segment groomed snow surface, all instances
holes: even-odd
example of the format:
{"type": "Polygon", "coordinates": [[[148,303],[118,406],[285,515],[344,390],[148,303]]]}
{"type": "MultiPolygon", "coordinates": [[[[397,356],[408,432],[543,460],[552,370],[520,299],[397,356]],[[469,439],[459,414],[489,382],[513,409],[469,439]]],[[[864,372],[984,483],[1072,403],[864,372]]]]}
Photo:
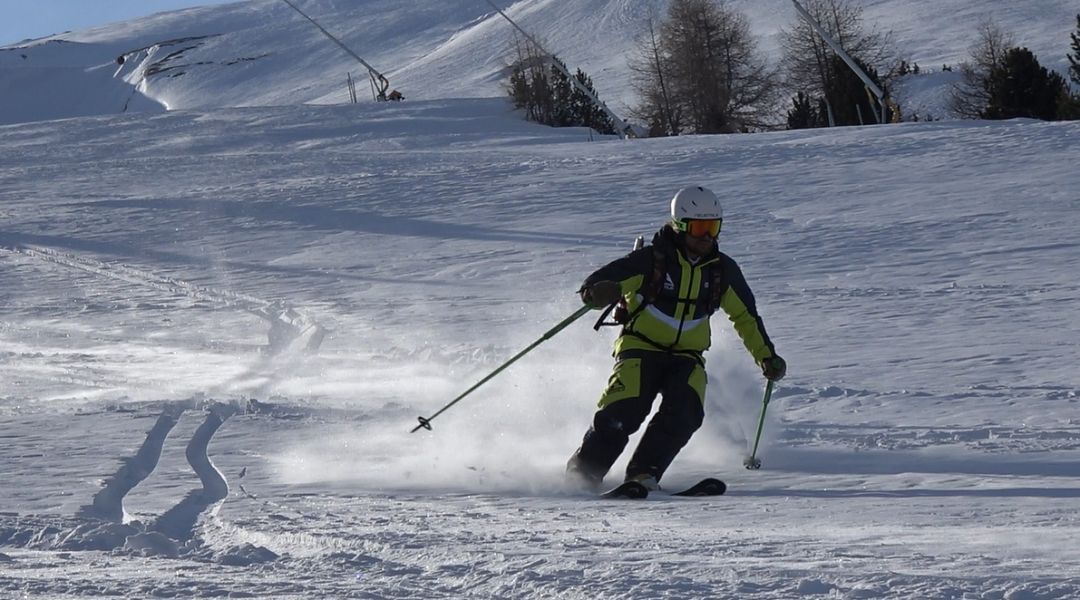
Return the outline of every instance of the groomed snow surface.
{"type": "Polygon", "coordinates": [[[1080,434],[1075,357],[1078,124],[1019,121],[935,123],[783,133],[622,141],[523,123],[503,100],[457,100],[374,105],[227,109],[44,122],[0,127],[0,357],[0,464],[4,465],[0,526],[0,594],[6,597],[513,598],[1068,598],[1080,596],[1080,434]],[[791,366],[769,409],[760,472],[741,469],[758,416],[763,380],[722,316],[709,358],[708,420],[663,481],[675,488],[711,474],[728,480],[729,495],[710,500],[655,495],[642,502],[601,500],[561,486],[561,467],[584,431],[611,365],[612,331],[593,332],[591,315],[575,323],[434,421],[434,430],[409,434],[419,415],[428,415],[578,308],[574,291],[584,276],[663,223],[670,194],[688,182],[712,186],[726,203],[722,248],[742,263],[776,345],[791,366]]]}

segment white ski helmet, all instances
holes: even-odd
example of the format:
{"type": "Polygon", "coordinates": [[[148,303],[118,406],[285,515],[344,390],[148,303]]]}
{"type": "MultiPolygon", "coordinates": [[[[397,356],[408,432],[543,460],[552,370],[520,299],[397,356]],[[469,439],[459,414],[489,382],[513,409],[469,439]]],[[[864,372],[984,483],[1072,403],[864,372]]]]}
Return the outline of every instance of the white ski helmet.
{"type": "Polygon", "coordinates": [[[671,200],[671,216],[674,221],[682,222],[688,220],[723,219],[723,212],[718,197],[709,189],[699,186],[691,186],[680,189],[671,200]]]}

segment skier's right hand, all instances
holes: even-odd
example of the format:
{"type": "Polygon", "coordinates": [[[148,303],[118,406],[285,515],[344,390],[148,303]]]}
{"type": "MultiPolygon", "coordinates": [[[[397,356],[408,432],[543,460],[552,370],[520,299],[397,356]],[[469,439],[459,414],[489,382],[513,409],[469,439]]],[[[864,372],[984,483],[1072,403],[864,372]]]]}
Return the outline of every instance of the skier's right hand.
{"type": "Polygon", "coordinates": [[[785,376],[787,367],[785,360],[778,355],[773,355],[762,360],[761,365],[763,374],[769,381],[777,381],[781,379],[785,376]]]}
{"type": "Polygon", "coordinates": [[[619,300],[622,295],[621,288],[617,282],[611,281],[600,281],[588,286],[583,286],[580,292],[582,300],[585,304],[595,308],[607,306],[614,304],[619,300]]]}

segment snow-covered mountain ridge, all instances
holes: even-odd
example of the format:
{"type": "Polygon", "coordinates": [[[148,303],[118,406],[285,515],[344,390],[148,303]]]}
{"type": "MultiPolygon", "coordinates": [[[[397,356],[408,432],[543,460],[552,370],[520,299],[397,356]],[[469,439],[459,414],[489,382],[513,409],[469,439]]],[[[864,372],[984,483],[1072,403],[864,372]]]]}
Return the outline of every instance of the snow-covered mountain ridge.
{"type": "MultiPolygon", "coordinates": [[[[346,73],[359,82],[359,97],[368,98],[365,69],[283,2],[276,0],[247,0],[236,3],[164,13],[111,25],[0,47],[0,123],[148,110],[349,102],[346,73]]],[[[513,28],[484,0],[455,0],[405,4],[383,0],[305,0],[296,4],[386,76],[409,99],[501,96],[513,28]]],[[[965,59],[980,18],[991,17],[1037,53],[1044,64],[1065,72],[1070,31],[1075,27],[1075,3],[1063,0],[1018,3],[914,0],[894,2],[871,0],[864,3],[865,26],[893,32],[899,56],[930,70],[965,59]]],[[[523,0],[505,5],[507,13],[568,63],[590,73],[601,96],[620,113],[636,103],[626,62],[649,14],[663,14],[667,0],[523,0]]],[[[748,15],[762,50],[775,60],[780,54],[777,31],[794,23],[797,14],[788,0],[735,0],[731,4],[748,15]]]]}

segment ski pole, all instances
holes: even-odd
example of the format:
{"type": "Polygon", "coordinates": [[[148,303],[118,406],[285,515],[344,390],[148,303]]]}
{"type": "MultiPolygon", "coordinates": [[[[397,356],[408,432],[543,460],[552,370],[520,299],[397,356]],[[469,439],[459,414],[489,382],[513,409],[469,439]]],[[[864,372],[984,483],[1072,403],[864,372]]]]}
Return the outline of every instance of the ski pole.
{"type": "Polygon", "coordinates": [[[763,428],[764,421],[767,408],[770,401],[774,383],[773,380],[769,380],[766,386],[763,399],[762,407],[753,448],[751,455],[744,460],[745,469],[756,470],[761,468],[761,460],[755,457],[763,428]]]}
{"type": "Polygon", "coordinates": [[[413,433],[423,428],[431,431],[430,421],[438,416],[495,376],[523,356],[532,350],[544,341],[550,338],[592,309],[590,305],[585,305],[544,334],[538,339],[523,350],[508,360],[496,369],[429,417],[418,417],[419,424],[409,432],[413,433]]]}

